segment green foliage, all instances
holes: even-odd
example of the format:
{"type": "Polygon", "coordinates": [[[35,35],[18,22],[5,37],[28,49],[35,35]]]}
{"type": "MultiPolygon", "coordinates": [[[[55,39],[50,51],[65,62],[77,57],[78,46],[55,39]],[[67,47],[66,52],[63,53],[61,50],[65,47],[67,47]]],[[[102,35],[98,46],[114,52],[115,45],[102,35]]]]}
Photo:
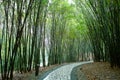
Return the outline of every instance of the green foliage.
{"type": "Polygon", "coordinates": [[[120,50],[119,52],[119,44],[120,36],[119,38],[120,30],[119,21],[118,21],[120,18],[119,11],[120,1],[118,0],[98,0],[94,1],[96,0],[90,0],[84,1],[80,0],[83,2],[79,5],[81,5],[83,14],[84,14],[86,23],[87,25],[89,34],[88,34],[93,47],[94,54],[95,58],[95,61],[110,61],[112,67],[115,66],[116,66],[120,67],[120,63],[118,62],[120,62],[118,58],[120,50]]]}
{"type": "MultiPolygon", "coordinates": [[[[82,10],[81,8],[76,6],[78,6],[77,2],[76,4],[71,4],[66,0],[22,0],[24,1],[18,0],[12,0],[7,1],[3,0],[2,5],[0,5],[0,8],[2,16],[0,16],[1,21],[0,24],[3,28],[2,27],[0,32],[0,36],[3,40],[2,47],[2,53],[0,54],[1,58],[1,75],[3,79],[6,79],[10,77],[11,79],[12,80],[13,76],[13,71],[16,70],[19,72],[25,72],[30,71],[35,68],[35,74],[37,77],[39,70],[40,62],[40,58],[42,58],[41,60],[43,64],[44,68],[46,65],[46,54],[48,57],[48,65],[59,64],[66,62],[85,60],[88,60],[86,55],[91,52],[91,45],[88,36],[89,30],[87,26],[86,20],[83,15],[82,10]]],[[[92,18],[91,15],[90,18],[92,18]]]]}

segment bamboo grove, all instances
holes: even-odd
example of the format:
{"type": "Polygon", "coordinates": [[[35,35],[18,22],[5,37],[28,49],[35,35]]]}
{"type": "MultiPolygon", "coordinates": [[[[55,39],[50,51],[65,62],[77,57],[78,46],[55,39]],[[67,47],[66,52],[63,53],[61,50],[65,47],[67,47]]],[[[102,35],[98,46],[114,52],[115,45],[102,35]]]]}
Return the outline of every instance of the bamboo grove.
{"type": "Polygon", "coordinates": [[[75,4],[71,4],[66,0],[1,0],[0,3],[0,55],[0,69],[2,80],[12,80],[14,76],[13,77],[13,72],[25,73],[30,71],[35,70],[36,77],[39,73],[39,69],[41,62],[43,65],[43,67],[55,64],[59,64],[67,62],[72,62],[84,60],[90,60],[92,55],[91,54],[92,47],[91,46],[89,38],[87,35],[88,30],[85,24],[85,20],[83,18],[81,11],[76,8],[75,4]],[[83,20],[79,20],[80,17],[83,20]]]}
{"type": "Polygon", "coordinates": [[[118,67],[116,66],[120,67],[120,1],[118,0],[80,0],[82,1],[78,1],[79,7],[81,7],[82,11],[83,12],[87,27],[89,32],[88,31],[89,38],[93,48],[94,58],[95,61],[109,61],[111,63],[111,67],[118,67]]]}

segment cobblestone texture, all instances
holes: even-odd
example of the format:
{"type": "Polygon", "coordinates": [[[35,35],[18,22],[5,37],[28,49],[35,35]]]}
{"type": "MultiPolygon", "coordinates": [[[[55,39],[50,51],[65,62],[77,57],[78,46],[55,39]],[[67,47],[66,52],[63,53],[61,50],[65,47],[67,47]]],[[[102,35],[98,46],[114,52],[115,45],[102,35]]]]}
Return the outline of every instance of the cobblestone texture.
{"type": "Polygon", "coordinates": [[[72,63],[68,65],[63,66],[53,71],[46,76],[43,80],[72,80],[70,79],[71,77],[70,76],[73,68],[80,65],[88,63],[91,63],[93,61],[90,61],[86,62],[82,62],[76,63],[72,63]]]}

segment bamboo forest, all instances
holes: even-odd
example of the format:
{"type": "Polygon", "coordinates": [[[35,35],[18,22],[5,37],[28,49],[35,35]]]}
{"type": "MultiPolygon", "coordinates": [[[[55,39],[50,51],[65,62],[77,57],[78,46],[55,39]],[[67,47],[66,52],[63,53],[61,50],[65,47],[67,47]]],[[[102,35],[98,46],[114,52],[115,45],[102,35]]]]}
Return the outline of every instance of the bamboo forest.
{"type": "Polygon", "coordinates": [[[0,0],[0,80],[120,80],[120,0],[0,0]]]}

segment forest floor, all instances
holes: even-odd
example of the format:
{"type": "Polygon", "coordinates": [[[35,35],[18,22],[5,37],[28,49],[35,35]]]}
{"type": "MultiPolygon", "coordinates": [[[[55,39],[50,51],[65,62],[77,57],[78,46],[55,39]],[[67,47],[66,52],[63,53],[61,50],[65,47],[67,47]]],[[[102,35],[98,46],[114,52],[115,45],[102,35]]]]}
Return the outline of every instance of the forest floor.
{"type": "MultiPolygon", "coordinates": [[[[81,69],[82,71],[86,76],[88,80],[120,80],[120,69],[118,68],[111,68],[109,63],[105,62],[97,62],[93,63],[82,65],[82,69],[81,67],[77,68],[77,73],[78,75],[81,73],[81,69]]],[[[80,80],[79,78],[78,80],[80,80]]]]}
{"type": "MultiPolygon", "coordinates": [[[[39,70],[39,76],[37,77],[35,77],[35,71],[34,70],[30,72],[24,73],[20,74],[22,73],[14,72],[14,76],[13,80],[37,80],[37,78],[43,74],[45,72],[52,69],[57,66],[60,66],[56,64],[57,65],[52,65],[48,67],[40,67],[39,70]]],[[[2,80],[1,77],[0,80],[2,80]]]]}
{"type": "MultiPolygon", "coordinates": [[[[80,67],[77,67],[78,80],[82,80],[80,79],[81,77],[80,78],[81,70],[83,74],[84,73],[88,80],[120,80],[120,69],[118,68],[111,68],[109,63],[105,62],[97,62],[93,63],[82,65],[82,69],[80,65],[80,67]]],[[[37,80],[38,77],[35,77],[35,71],[34,70],[32,71],[27,73],[23,73],[23,74],[15,72],[14,75],[14,79],[12,80],[37,80]]],[[[50,70],[56,67],[56,66],[60,66],[58,65],[51,65],[53,66],[45,67],[46,68],[40,67],[40,71],[39,76],[40,76],[45,72],[50,70]]],[[[0,80],[2,80],[1,78],[0,80]]]]}

